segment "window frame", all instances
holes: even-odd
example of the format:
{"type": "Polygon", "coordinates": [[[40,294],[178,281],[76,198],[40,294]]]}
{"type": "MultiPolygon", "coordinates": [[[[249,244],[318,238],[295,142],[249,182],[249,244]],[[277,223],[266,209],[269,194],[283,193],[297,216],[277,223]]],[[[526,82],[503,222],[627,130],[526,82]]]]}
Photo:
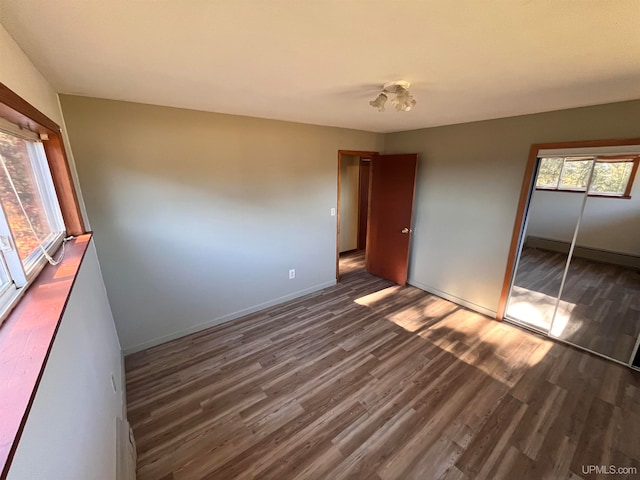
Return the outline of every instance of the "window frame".
{"type": "MultiPolygon", "coordinates": [[[[2,123],[0,127],[0,134],[13,137],[25,142],[25,147],[29,161],[29,167],[32,172],[34,185],[39,194],[43,211],[52,230],[41,242],[39,246],[33,249],[27,257],[20,260],[26,277],[32,276],[34,269],[41,268],[43,255],[42,248],[51,256],[64,238],[65,228],[51,174],[42,142],[37,135],[27,135],[20,131],[16,131],[18,127],[1,119],[2,123]]],[[[4,219],[0,219],[0,234],[5,238],[13,240],[13,248],[0,248],[2,260],[5,260],[7,256],[20,255],[17,248],[15,234],[9,225],[5,224],[4,219]]],[[[0,209],[10,225],[10,218],[3,203],[0,209]]],[[[3,305],[0,300],[0,310],[3,305]]],[[[4,172],[0,171],[0,175],[4,175],[4,172]]]]}
{"type": "MultiPolygon", "coordinates": [[[[39,175],[51,176],[54,192],[49,189],[40,193],[47,196],[43,200],[43,205],[47,214],[51,213],[49,202],[55,198],[60,208],[60,214],[54,213],[56,227],[61,227],[63,231],[50,233],[43,241],[43,247],[52,257],[62,244],[65,236],[76,236],[87,233],[81,213],[75,186],[67,158],[60,126],[20,97],[6,86],[0,82],[0,117],[20,130],[27,130],[28,134],[40,138],[45,156],[38,160],[46,160],[46,165],[41,165],[31,157],[32,146],[28,146],[32,167],[37,180],[39,175]]],[[[33,283],[47,263],[47,260],[38,248],[29,256],[22,261],[16,253],[9,252],[5,255],[0,255],[0,266],[8,276],[11,283],[0,285],[0,326],[16,306],[29,287],[33,283]]],[[[0,235],[5,235],[13,240],[13,236],[3,208],[0,204],[0,235]]],[[[29,137],[9,132],[11,134],[32,141],[29,137]]],[[[39,155],[43,153],[33,151],[39,155]]]]}
{"type": "Polygon", "coordinates": [[[5,85],[0,82],[0,117],[23,128],[38,134],[43,141],[43,145],[63,219],[68,235],[77,236],[87,232],[80,208],[76,190],[64,145],[62,131],[59,125],[23,99],[5,85]]]}
{"type": "MultiPolygon", "coordinates": [[[[603,163],[634,162],[624,192],[621,194],[591,193],[581,188],[559,188],[564,170],[567,160],[571,161],[572,157],[568,156],[542,157],[538,158],[539,162],[543,158],[562,158],[563,162],[556,187],[547,187],[534,185],[535,191],[545,191],[571,193],[579,193],[583,194],[586,192],[588,197],[622,199],[631,199],[631,193],[636,174],[640,164],[640,155],[595,155],[590,158],[597,164],[603,163]]],[[[579,156],[573,161],[587,160],[584,156],[579,156]]]]}

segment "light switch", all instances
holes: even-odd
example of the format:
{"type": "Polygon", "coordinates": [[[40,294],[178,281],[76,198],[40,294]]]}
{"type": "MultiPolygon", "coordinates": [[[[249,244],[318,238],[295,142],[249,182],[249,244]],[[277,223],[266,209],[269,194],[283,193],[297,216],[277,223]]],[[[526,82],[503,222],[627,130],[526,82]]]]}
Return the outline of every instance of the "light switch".
{"type": "Polygon", "coordinates": [[[330,211],[330,215],[332,216],[336,216],[336,208],[331,208],[330,211]]]}

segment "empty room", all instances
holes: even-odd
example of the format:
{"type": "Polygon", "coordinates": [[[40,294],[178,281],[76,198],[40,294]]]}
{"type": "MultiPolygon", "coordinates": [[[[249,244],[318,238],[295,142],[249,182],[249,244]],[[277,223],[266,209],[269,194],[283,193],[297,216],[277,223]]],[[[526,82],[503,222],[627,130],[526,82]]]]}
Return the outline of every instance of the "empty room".
{"type": "Polygon", "coordinates": [[[640,479],[640,1],[349,0],[109,0],[0,0],[0,480],[360,479],[365,480],[640,479]]]}

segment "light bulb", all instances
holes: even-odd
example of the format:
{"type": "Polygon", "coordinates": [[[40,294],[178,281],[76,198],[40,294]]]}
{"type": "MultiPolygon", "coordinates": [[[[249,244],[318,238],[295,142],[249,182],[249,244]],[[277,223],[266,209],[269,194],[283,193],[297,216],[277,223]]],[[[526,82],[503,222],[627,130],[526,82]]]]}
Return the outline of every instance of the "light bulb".
{"type": "Polygon", "coordinates": [[[372,106],[377,108],[379,112],[381,112],[385,110],[385,104],[388,98],[386,94],[383,92],[381,92],[374,101],[370,101],[369,104],[372,106]]]}
{"type": "Polygon", "coordinates": [[[396,95],[392,102],[397,111],[410,111],[412,107],[416,104],[416,101],[408,91],[408,90],[402,87],[398,87],[396,95]]]}

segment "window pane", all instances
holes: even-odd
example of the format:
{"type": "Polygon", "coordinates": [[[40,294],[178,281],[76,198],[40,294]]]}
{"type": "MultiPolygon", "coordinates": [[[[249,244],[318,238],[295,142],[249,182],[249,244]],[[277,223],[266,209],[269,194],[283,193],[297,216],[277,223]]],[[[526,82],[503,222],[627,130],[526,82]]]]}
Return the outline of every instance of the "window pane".
{"type": "Polygon", "coordinates": [[[17,137],[0,132],[0,152],[11,178],[29,218],[25,217],[4,169],[0,161],[0,198],[15,240],[17,249],[21,260],[25,260],[53,231],[44,207],[41,194],[29,154],[28,141],[17,137]],[[32,232],[29,221],[33,227],[36,235],[32,232]]]}
{"type": "Polygon", "coordinates": [[[586,190],[593,160],[571,160],[567,159],[564,164],[561,176],[559,188],[564,189],[580,190],[582,191],[586,190]]]}
{"type": "Polygon", "coordinates": [[[557,188],[563,164],[563,158],[541,158],[536,183],[536,187],[545,188],[557,188]]]}
{"type": "Polygon", "coordinates": [[[593,180],[590,189],[590,193],[620,195],[624,194],[633,166],[633,162],[597,162],[595,167],[593,180]]]}

